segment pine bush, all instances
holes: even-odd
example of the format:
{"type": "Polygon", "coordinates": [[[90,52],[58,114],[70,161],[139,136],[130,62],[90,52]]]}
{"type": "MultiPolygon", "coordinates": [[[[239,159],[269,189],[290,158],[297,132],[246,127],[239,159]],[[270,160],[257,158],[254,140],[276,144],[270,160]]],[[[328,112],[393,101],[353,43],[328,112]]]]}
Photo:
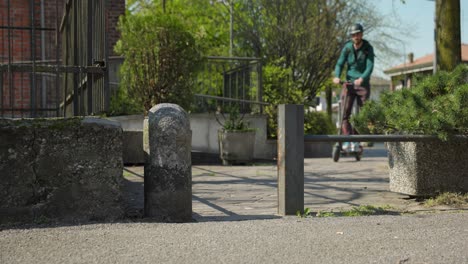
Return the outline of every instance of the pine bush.
{"type": "Polygon", "coordinates": [[[417,80],[411,89],[404,89],[397,91],[384,93],[379,102],[369,102],[361,109],[360,113],[351,118],[355,128],[362,134],[384,134],[388,133],[409,134],[419,134],[436,135],[442,139],[446,139],[451,135],[457,134],[468,135],[468,65],[461,65],[451,72],[440,72],[435,75],[425,77],[417,80]]]}

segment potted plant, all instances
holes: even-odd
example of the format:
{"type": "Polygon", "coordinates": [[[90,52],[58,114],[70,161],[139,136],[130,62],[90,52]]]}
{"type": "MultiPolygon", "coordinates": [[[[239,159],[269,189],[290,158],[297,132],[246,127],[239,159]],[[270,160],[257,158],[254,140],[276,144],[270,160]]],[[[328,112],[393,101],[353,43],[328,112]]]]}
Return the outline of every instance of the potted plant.
{"type": "Polygon", "coordinates": [[[437,135],[436,139],[429,141],[403,142],[396,142],[388,143],[390,175],[390,190],[415,196],[429,196],[444,192],[468,192],[468,153],[465,148],[468,144],[468,65],[461,65],[452,72],[439,72],[435,75],[417,79],[414,87],[382,95],[380,102],[368,102],[352,120],[356,129],[362,134],[376,133],[385,134],[408,134],[437,135]]]}
{"type": "Polygon", "coordinates": [[[238,106],[228,106],[225,114],[223,111],[218,110],[215,116],[221,127],[218,131],[218,140],[220,157],[224,165],[229,165],[247,163],[251,162],[253,159],[255,140],[255,130],[249,127],[248,123],[244,119],[244,114],[240,114],[238,106]]]}

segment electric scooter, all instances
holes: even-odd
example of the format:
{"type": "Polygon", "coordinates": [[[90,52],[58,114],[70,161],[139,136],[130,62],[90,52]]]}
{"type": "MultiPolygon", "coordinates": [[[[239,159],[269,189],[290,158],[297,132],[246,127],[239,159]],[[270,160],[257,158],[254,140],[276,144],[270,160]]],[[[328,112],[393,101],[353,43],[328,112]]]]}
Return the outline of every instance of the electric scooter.
{"type": "MultiPolygon", "coordinates": [[[[334,147],[333,149],[332,156],[334,162],[338,162],[341,155],[342,156],[354,156],[356,160],[356,161],[360,161],[363,152],[363,148],[360,144],[357,149],[352,147],[354,143],[355,142],[348,142],[350,146],[346,149],[343,148],[343,143],[341,142],[337,142],[334,147]]],[[[347,99],[348,93],[354,89],[354,85],[351,81],[347,81],[345,82],[341,82],[339,83],[345,86],[347,90],[344,97],[344,101],[343,106],[341,109],[340,120],[340,124],[339,135],[342,135],[343,118],[343,114],[346,108],[347,99]]]]}

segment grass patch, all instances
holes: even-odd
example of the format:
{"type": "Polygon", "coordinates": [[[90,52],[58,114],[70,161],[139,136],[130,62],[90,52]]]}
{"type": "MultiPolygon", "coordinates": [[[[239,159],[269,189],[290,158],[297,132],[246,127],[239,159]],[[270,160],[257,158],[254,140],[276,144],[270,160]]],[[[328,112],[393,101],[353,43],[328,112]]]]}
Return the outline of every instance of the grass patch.
{"type": "Polygon", "coordinates": [[[316,217],[336,217],[337,215],[336,213],[332,212],[323,212],[319,211],[318,213],[317,211],[316,217]]]}
{"type": "Polygon", "coordinates": [[[357,216],[362,216],[377,215],[388,214],[388,209],[392,208],[390,206],[378,207],[370,205],[363,205],[358,207],[353,207],[353,208],[347,211],[342,211],[343,216],[352,216],[350,217],[357,216]]]}
{"type": "Polygon", "coordinates": [[[458,193],[453,193],[448,192],[440,194],[438,196],[431,198],[427,199],[424,203],[424,206],[429,207],[433,207],[437,206],[446,205],[455,207],[459,207],[468,206],[468,193],[464,194],[458,193]]]}
{"type": "MultiPolygon", "coordinates": [[[[350,217],[361,216],[380,215],[384,215],[389,214],[394,212],[390,210],[392,207],[388,205],[382,206],[364,205],[354,207],[349,210],[345,210],[336,212],[330,211],[318,211],[315,215],[315,217],[350,217]]],[[[309,216],[313,216],[309,208],[305,208],[304,213],[297,212],[296,215],[301,218],[309,216]]]]}
{"type": "Polygon", "coordinates": [[[125,170],[123,172],[123,177],[126,178],[130,178],[132,175],[133,174],[125,170]]]}

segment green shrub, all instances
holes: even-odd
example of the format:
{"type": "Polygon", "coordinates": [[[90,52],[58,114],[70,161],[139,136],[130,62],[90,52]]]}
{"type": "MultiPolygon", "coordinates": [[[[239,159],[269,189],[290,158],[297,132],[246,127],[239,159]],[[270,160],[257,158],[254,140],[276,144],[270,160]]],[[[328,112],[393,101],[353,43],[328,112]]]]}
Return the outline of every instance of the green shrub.
{"type": "Polygon", "coordinates": [[[317,112],[309,111],[304,114],[304,133],[306,134],[319,135],[336,134],[336,127],[325,112],[317,112]]]}
{"type": "Polygon", "coordinates": [[[121,78],[121,88],[126,91],[113,101],[117,103],[127,98],[131,98],[128,104],[141,106],[146,112],[153,106],[160,103],[175,103],[186,109],[190,107],[193,96],[191,89],[194,85],[196,72],[201,61],[201,52],[193,36],[175,14],[168,14],[156,10],[152,12],[145,12],[134,14],[129,13],[120,19],[119,26],[121,37],[115,48],[116,52],[125,58],[120,70],[121,78]]]}
{"type": "Polygon", "coordinates": [[[375,134],[392,133],[437,135],[442,139],[446,139],[451,135],[457,134],[468,135],[468,65],[461,65],[451,72],[440,72],[435,75],[425,77],[416,81],[414,86],[410,89],[405,89],[390,93],[389,92],[382,94],[380,102],[368,102],[361,110],[359,114],[352,117],[352,121],[355,128],[362,134],[372,133],[375,134]]]}
{"type": "Polygon", "coordinates": [[[127,115],[138,114],[144,114],[145,110],[142,105],[137,103],[137,101],[130,97],[126,89],[121,88],[111,97],[109,111],[108,115],[111,116],[127,115]]]}
{"type": "Polygon", "coordinates": [[[292,80],[292,69],[283,67],[283,59],[281,59],[276,62],[271,63],[263,67],[263,100],[268,103],[270,103],[270,105],[264,107],[264,112],[268,115],[267,128],[267,134],[269,138],[276,138],[278,125],[277,126],[278,114],[278,105],[283,104],[302,104],[304,96],[302,91],[296,86],[292,80]]]}
{"type": "Polygon", "coordinates": [[[249,128],[249,122],[244,120],[245,113],[241,114],[237,105],[225,106],[224,112],[221,108],[215,115],[216,120],[221,126],[224,131],[252,131],[255,129],[249,128]]]}

